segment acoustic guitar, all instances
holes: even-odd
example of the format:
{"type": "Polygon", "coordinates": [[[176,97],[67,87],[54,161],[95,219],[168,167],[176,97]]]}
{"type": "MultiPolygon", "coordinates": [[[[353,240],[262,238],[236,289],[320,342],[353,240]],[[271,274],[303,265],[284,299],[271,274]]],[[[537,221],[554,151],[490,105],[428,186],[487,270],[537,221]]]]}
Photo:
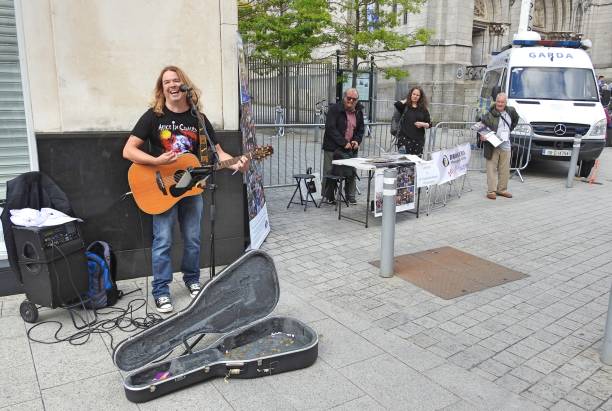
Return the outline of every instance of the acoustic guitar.
{"type": "MultiPolygon", "coordinates": [[[[160,214],[166,211],[184,197],[198,195],[203,192],[202,179],[212,171],[210,167],[202,166],[197,157],[189,152],[179,155],[176,162],[169,164],[152,166],[133,163],[128,170],[128,181],[132,194],[137,205],[142,211],[148,214],[160,214]],[[186,182],[179,183],[182,177],[186,177],[186,182]]],[[[242,154],[250,160],[260,160],[273,154],[273,146],[256,147],[253,151],[242,154]]],[[[223,169],[237,163],[242,156],[237,156],[227,160],[221,161],[213,168],[216,170],[223,169]]]]}

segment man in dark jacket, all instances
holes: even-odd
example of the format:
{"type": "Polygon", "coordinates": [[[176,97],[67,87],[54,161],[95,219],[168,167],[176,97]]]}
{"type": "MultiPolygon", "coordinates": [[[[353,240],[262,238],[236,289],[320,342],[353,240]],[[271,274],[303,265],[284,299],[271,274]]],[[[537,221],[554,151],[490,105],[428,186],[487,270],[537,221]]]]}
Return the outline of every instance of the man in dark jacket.
{"type": "Polygon", "coordinates": [[[507,187],[510,174],[510,164],[511,152],[510,133],[517,126],[519,119],[519,115],[513,107],[507,105],[507,97],[505,93],[499,93],[496,98],[495,104],[482,116],[481,121],[495,133],[502,143],[495,147],[481,134],[480,138],[484,143],[484,155],[486,159],[487,183],[488,188],[486,197],[495,201],[497,195],[512,199],[512,194],[507,191],[507,187]]]}
{"type": "MultiPolygon", "coordinates": [[[[323,175],[331,174],[334,152],[339,151],[346,151],[351,152],[352,156],[355,156],[363,137],[365,128],[362,107],[358,100],[359,97],[356,89],[351,88],[344,93],[342,102],[330,106],[326,117],[325,132],[323,142],[324,159],[323,160],[323,175]]],[[[355,176],[347,177],[345,188],[347,201],[352,204],[356,204],[355,194],[356,192],[356,185],[355,176]]],[[[324,178],[322,185],[322,193],[326,193],[325,188],[326,182],[324,178]]],[[[333,198],[327,198],[327,202],[333,202],[333,198]]]]}

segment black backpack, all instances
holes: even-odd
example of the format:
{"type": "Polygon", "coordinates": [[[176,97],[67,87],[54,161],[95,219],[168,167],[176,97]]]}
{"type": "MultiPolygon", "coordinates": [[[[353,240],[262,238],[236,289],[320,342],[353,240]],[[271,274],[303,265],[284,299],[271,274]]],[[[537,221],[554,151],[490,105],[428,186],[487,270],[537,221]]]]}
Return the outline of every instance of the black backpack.
{"type": "MultiPolygon", "coordinates": [[[[337,176],[346,177],[352,177],[356,175],[356,170],[354,167],[343,165],[332,165],[332,174],[337,176]]],[[[353,158],[357,156],[357,150],[347,149],[343,148],[339,148],[334,151],[333,156],[333,160],[342,160],[349,159],[353,158]]]]}
{"type": "Polygon", "coordinates": [[[93,241],[87,248],[85,253],[87,258],[89,286],[87,295],[89,298],[88,306],[92,308],[101,308],[114,305],[123,293],[117,289],[116,282],[116,264],[115,257],[108,243],[101,241],[93,241]]]}

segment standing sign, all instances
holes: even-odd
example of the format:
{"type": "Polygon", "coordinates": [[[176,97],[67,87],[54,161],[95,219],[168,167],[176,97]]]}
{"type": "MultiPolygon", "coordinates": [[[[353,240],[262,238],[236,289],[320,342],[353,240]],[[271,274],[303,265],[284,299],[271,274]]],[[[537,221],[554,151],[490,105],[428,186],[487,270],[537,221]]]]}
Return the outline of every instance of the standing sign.
{"type": "MultiPolygon", "coordinates": [[[[263,169],[261,160],[252,160],[245,175],[247,196],[249,222],[250,242],[249,249],[258,249],[266,238],[270,231],[270,226],[264,192],[263,183],[263,169]]],[[[239,62],[240,126],[242,135],[244,152],[252,151],[257,146],[251,101],[248,89],[248,74],[242,40],[239,34],[237,43],[239,62]]]]}
{"type": "MultiPolygon", "coordinates": [[[[396,212],[411,210],[415,208],[415,166],[413,165],[397,167],[398,172],[396,185],[397,189],[396,198],[396,212]]],[[[374,216],[378,217],[382,215],[383,197],[384,168],[377,168],[374,176],[375,196],[374,216]]]]}
{"type": "MultiPolygon", "coordinates": [[[[370,72],[357,72],[357,78],[356,87],[359,97],[359,101],[368,101],[370,94],[370,72]]],[[[342,85],[342,94],[352,87],[352,72],[348,71],[343,71],[343,75],[345,76],[345,80],[342,85]]]]}
{"type": "Polygon", "coordinates": [[[434,161],[420,161],[415,163],[416,167],[417,187],[425,187],[438,184],[440,177],[440,172],[436,165],[434,161]]]}
{"type": "Polygon", "coordinates": [[[466,143],[450,149],[441,150],[432,153],[432,160],[438,169],[440,178],[439,177],[438,185],[451,181],[467,173],[471,151],[470,143],[466,143]]]}

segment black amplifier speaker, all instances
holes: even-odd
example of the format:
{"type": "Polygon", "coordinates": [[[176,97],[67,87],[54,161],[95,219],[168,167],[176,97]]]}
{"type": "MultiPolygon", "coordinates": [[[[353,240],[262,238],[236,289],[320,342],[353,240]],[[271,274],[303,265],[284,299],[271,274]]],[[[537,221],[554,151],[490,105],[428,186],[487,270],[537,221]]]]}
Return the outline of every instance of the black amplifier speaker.
{"type": "Polygon", "coordinates": [[[88,271],[83,239],[77,222],[73,221],[60,225],[48,227],[27,227],[13,226],[13,232],[17,251],[22,283],[29,302],[51,308],[55,308],[78,300],[79,295],[86,294],[88,287],[88,271]]]}

